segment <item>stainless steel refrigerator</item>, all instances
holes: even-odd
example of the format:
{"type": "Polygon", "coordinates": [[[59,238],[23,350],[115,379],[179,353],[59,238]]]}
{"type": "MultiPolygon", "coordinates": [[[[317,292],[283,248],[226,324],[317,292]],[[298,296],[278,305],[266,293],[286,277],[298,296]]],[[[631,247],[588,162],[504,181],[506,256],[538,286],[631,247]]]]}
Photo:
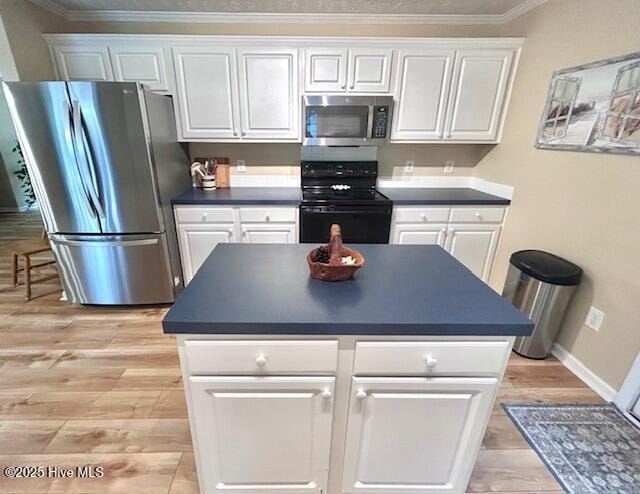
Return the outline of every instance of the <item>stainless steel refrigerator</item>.
{"type": "Polygon", "coordinates": [[[69,300],[74,303],[115,305],[167,303],[173,301],[176,292],[183,284],[170,198],[189,188],[188,159],[176,136],[171,97],[151,93],[135,83],[97,82],[56,82],[9,82],[2,85],[60,273],[63,287],[69,300]]]}

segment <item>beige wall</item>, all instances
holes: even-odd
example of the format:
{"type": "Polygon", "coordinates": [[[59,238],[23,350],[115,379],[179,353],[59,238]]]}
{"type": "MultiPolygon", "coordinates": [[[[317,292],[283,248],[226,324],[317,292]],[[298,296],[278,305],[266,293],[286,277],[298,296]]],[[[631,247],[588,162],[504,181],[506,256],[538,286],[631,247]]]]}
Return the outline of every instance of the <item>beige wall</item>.
{"type": "Polygon", "coordinates": [[[21,80],[47,80],[54,79],[54,73],[47,45],[41,35],[45,33],[68,32],[71,24],[64,19],[25,0],[0,0],[0,13],[14,58],[18,73],[21,80]]]}
{"type": "Polygon", "coordinates": [[[565,320],[559,341],[570,352],[614,388],[619,387],[640,347],[640,258],[637,251],[640,240],[640,157],[558,151],[536,150],[533,145],[551,74],[554,70],[636,51],[640,48],[640,11],[637,0],[618,0],[611,2],[596,0],[550,0],[547,4],[515,21],[513,28],[523,28],[528,38],[523,51],[502,142],[491,151],[474,170],[474,175],[514,186],[515,192],[492,280],[493,287],[502,288],[510,253],[522,248],[538,248],[548,250],[576,262],[585,269],[585,278],[565,320]],[[605,311],[606,317],[598,334],[582,324],[591,304],[605,311]]]}

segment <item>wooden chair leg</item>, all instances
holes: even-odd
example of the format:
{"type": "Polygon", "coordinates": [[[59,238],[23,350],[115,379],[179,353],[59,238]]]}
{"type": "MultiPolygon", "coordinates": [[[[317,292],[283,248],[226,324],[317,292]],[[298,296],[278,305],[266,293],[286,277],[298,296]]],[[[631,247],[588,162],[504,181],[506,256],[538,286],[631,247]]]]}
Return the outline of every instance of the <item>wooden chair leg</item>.
{"type": "Polygon", "coordinates": [[[26,290],[26,294],[25,298],[27,301],[31,300],[31,261],[30,256],[26,255],[24,257],[24,271],[26,290]]]}
{"type": "Polygon", "coordinates": [[[13,256],[12,271],[12,275],[13,285],[14,287],[18,286],[18,255],[14,253],[13,256]]]}

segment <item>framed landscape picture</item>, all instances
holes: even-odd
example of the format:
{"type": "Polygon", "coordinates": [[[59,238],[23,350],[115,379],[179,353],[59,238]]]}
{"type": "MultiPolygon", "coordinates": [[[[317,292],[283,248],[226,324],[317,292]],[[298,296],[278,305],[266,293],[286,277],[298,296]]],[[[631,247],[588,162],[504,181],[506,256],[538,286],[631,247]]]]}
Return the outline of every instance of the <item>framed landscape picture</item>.
{"type": "Polygon", "coordinates": [[[536,144],[536,148],[547,149],[634,154],[640,154],[640,52],[628,55],[596,62],[581,66],[559,70],[553,73],[545,107],[540,124],[536,144]]]}

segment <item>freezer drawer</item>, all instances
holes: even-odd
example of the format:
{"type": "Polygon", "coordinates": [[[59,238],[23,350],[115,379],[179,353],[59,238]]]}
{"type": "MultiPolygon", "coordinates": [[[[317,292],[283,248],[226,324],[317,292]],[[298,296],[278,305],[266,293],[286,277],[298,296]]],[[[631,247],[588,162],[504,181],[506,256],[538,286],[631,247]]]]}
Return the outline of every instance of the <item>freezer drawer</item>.
{"type": "Polygon", "coordinates": [[[61,273],[64,289],[70,302],[84,304],[113,305],[146,304],[168,303],[174,301],[174,293],[165,234],[152,235],[88,236],[50,235],[50,242],[61,273]]]}

